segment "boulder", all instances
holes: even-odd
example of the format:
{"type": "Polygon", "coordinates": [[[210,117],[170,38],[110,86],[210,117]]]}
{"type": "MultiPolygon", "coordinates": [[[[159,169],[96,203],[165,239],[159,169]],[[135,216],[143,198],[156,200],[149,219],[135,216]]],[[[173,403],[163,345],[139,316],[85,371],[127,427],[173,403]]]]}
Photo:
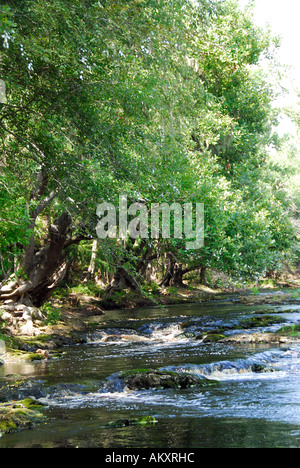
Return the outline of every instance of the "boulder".
{"type": "Polygon", "coordinates": [[[0,315],[0,319],[8,325],[18,329],[19,333],[32,336],[34,333],[34,322],[38,321],[43,322],[45,319],[45,315],[36,307],[23,304],[8,303],[3,305],[2,313],[0,315]]]}
{"type": "Polygon", "coordinates": [[[8,323],[12,322],[13,318],[12,314],[11,314],[8,312],[5,311],[1,314],[0,319],[3,321],[8,323]]]}
{"type": "Polygon", "coordinates": [[[35,332],[32,320],[27,320],[25,324],[24,325],[20,327],[19,332],[22,335],[30,336],[34,336],[35,334],[35,332]]]}
{"type": "Polygon", "coordinates": [[[4,382],[0,384],[0,402],[7,402],[11,400],[20,400],[30,398],[34,399],[38,399],[46,396],[44,385],[44,381],[33,381],[29,380],[27,381],[17,380],[9,382],[11,381],[4,382]]]}
{"type": "Polygon", "coordinates": [[[124,383],[129,390],[161,389],[176,388],[184,389],[194,387],[202,387],[212,385],[219,385],[218,381],[208,379],[203,376],[177,372],[146,369],[144,370],[139,370],[120,373],[119,377],[124,383]]]}
{"type": "Polygon", "coordinates": [[[212,343],[217,342],[224,339],[225,337],[224,335],[220,334],[207,334],[203,339],[203,343],[212,343]]]}

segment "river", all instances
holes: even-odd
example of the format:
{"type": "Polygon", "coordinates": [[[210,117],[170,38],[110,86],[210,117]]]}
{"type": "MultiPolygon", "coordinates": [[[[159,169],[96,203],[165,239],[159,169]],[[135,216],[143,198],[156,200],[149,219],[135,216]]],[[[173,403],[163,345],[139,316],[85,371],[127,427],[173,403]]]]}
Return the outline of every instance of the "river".
{"type": "MultiPolygon", "coordinates": [[[[147,308],[130,311],[113,311],[92,320],[97,322],[93,332],[87,335],[84,344],[64,348],[61,357],[44,362],[26,364],[14,363],[6,364],[0,368],[0,380],[9,382],[17,378],[24,379],[50,389],[41,399],[46,406],[47,423],[38,426],[33,429],[3,436],[0,440],[0,448],[51,448],[55,447],[110,448],[247,448],[300,447],[300,344],[264,345],[221,343],[205,343],[200,337],[204,333],[223,328],[225,336],[238,332],[239,325],[247,318],[266,312],[280,316],[287,325],[300,323],[300,302],[296,300],[285,305],[247,306],[231,301],[216,301],[204,304],[177,305],[164,308],[147,308]],[[166,369],[203,375],[220,381],[220,386],[201,388],[130,391],[121,387],[116,375],[121,371],[142,368],[166,369]],[[139,418],[146,415],[154,416],[157,421],[154,425],[141,426],[109,427],[107,423],[121,419],[139,418]],[[255,370],[257,365],[266,366],[268,371],[262,373],[255,370]]],[[[258,331],[274,331],[284,324],[275,324],[258,331]]],[[[245,333],[252,333],[258,329],[250,329],[245,333]]]]}

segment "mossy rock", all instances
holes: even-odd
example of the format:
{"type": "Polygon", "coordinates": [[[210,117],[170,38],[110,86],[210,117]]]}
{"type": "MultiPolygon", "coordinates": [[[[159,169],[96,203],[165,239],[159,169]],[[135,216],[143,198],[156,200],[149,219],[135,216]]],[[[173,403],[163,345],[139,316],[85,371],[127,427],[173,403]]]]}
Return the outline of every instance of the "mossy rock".
{"type": "Polygon", "coordinates": [[[27,360],[35,362],[33,361],[40,361],[45,360],[45,358],[43,354],[35,353],[31,353],[26,357],[27,359],[27,360]]]}
{"type": "Polygon", "coordinates": [[[178,388],[183,389],[195,387],[204,387],[214,385],[219,385],[218,381],[208,379],[203,376],[191,374],[183,372],[176,372],[164,370],[141,369],[139,370],[131,371],[120,373],[119,378],[124,382],[128,389],[133,390],[162,389],[176,389],[178,388]]]}
{"type": "Polygon", "coordinates": [[[37,409],[42,410],[43,407],[44,409],[44,405],[40,402],[39,401],[32,398],[27,398],[25,399],[20,401],[19,403],[23,406],[28,409],[37,409]]]}
{"type": "Polygon", "coordinates": [[[256,363],[252,365],[251,369],[253,373],[266,373],[275,372],[275,369],[272,368],[268,366],[257,363],[256,363]]]}
{"type": "Polygon", "coordinates": [[[212,343],[217,342],[225,338],[225,335],[219,334],[210,334],[206,336],[205,336],[203,340],[203,343],[212,343]]]}
{"type": "MultiPolygon", "coordinates": [[[[126,379],[129,377],[131,377],[137,374],[146,374],[152,371],[151,369],[147,368],[143,369],[143,368],[139,369],[125,371],[120,373],[119,376],[120,379],[126,379]]],[[[158,370],[157,372],[159,372],[158,370]]]]}
{"type": "Polygon", "coordinates": [[[277,316],[265,315],[261,315],[263,316],[257,316],[248,318],[244,320],[242,320],[238,326],[236,326],[237,329],[241,328],[246,329],[265,327],[276,324],[283,323],[287,322],[287,320],[281,317],[277,316]]]}
{"type": "Polygon", "coordinates": [[[44,386],[42,381],[35,381],[27,380],[19,379],[21,380],[7,381],[0,384],[0,403],[6,403],[10,401],[25,401],[29,398],[33,398],[37,399],[45,397],[45,391],[44,386]]]}
{"type": "Polygon", "coordinates": [[[27,400],[15,401],[8,403],[0,404],[0,436],[21,430],[31,428],[38,424],[44,422],[46,418],[42,411],[44,406],[35,400],[31,399],[25,399],[27,400]]]}

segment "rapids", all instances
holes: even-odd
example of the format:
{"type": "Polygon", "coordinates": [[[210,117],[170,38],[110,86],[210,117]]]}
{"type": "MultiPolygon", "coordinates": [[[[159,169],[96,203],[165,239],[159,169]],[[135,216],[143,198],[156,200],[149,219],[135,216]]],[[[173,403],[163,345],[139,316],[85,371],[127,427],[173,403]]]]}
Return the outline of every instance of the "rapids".
{"type": "Polygon", "coordinates": [[[246,333],[277,331],[281,327],[300,323],[300,302],[296,300],[287,304],[262,307],[258,305],[247,306],[231,301],[222,301],[203,304],[179,305],[163,308],[148,308],[129,311],[113,311],[90,320],[98,322],[93,331],[85,336],[85,344],[64,348],[62,356],[58,359],[31,364],[11,363],[0,367],[0,380],[9,382],[18,377],[40,385],[43,390],[41,400],[47,407],[48,422],[31,430],[0,437],[0,448],[35,447],[92,447],[119,448],[143,447],[152,448],[251,447],[300,447],[300,344],[269,345],[238,344],[217,342],[207,343],[202,337],[221,329],[225,336],[242,331],[246,333]],[[188,373],[217,380],[221,383],[217,387],[178,389],[158,389],[131,391],[121,382],[120,372],[146,368],[188,373]],[[111,428],[107,423],[124,418],[138,418],[147,415],[154,416],[158,423],[152,426],[111,428]],[[243,321],[263,313],[282,317],[282,323],[270,324],[263,328],[241,329],[243,321]]]}

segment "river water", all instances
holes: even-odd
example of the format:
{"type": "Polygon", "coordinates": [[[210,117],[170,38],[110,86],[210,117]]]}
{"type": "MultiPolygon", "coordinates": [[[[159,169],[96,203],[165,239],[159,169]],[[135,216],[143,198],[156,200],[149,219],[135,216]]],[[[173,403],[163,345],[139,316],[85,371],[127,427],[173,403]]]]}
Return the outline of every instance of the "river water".
{"type": "MultiPolygon", "coordinates": [[[[199,448],[300,447],[300,344],[268,345],[205,343],[201,338],[202,334],[223,328],[225,336],[236,333],[243,320],[267,312],[279,316],[286,325],[300,324],[300,302],[296,300],[280,306],[245,306],[230,300],[203,304],[180,305],[163,308],[148,308],[131,311],[112,311],[103,316],[92,318],[98,323],[93,332],[87,335],[85,344],[64,348],[61,358],[30,364],[8,364],[0,368],[0,382],[19,378],[48,389],[41,399],[46,405],[47,423],[30,430],[4,436],[0,440],[0,448],[50,448],[54,447],[111,448],[199,448]],[[142,368],[177,370],[202,375],[220,381],[220,386],[203,388],[128,391],[121,386],[116,374],[122,371],[142,368]],[[139,417],[149,415],[156,417],[157,424],[147,426],[107,427],[108,423],[123,418],[127,419],[139,417]],[[257,372],[257,365],[267,367],[267,372],[257,372]]],[[[264,329],[252,329],[243,332],[274,331],[284,323],[270,326],[264,329]]]]}

